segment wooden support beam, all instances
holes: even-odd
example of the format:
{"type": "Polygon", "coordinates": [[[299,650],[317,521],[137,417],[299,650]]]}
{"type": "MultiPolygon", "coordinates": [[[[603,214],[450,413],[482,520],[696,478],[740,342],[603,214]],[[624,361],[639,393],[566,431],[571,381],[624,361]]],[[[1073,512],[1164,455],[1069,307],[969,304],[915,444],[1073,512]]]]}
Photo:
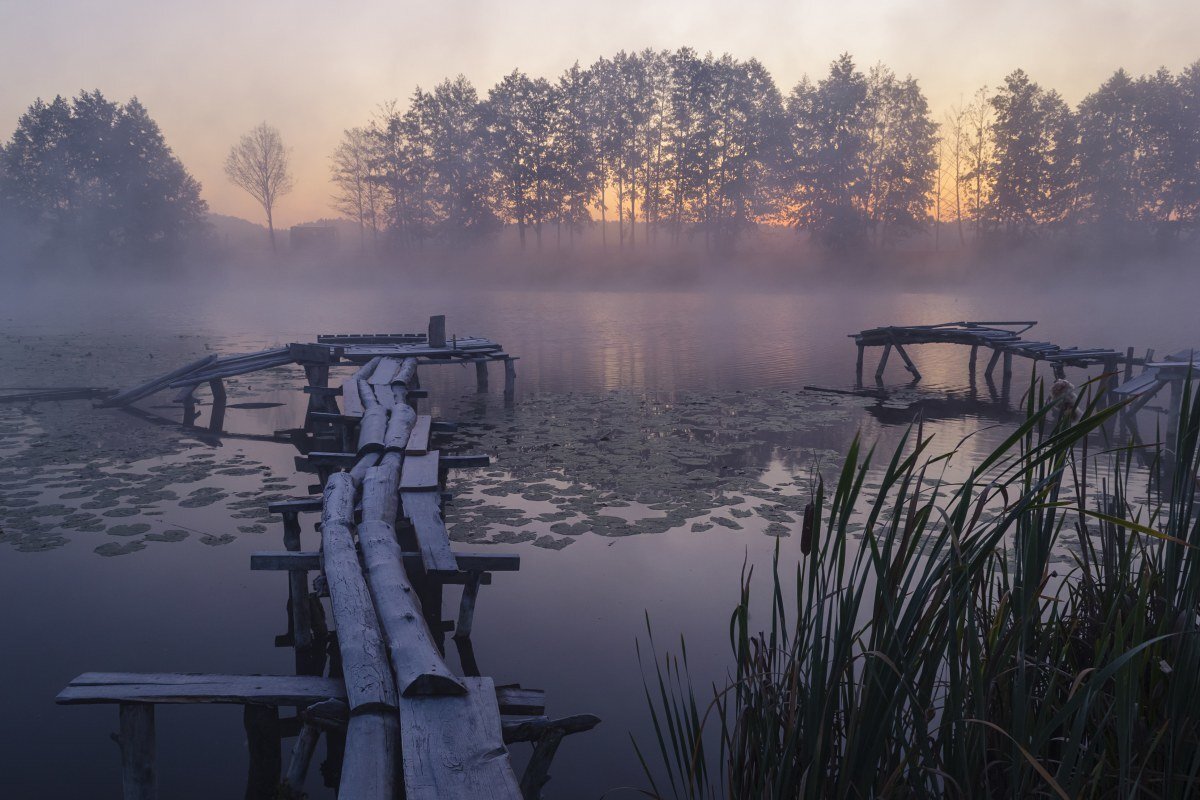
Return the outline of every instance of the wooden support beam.
{"type": "Polygon", "coordinates": [[[896,350],[900,355],[904,362],[906,369],[914,376],[914,380],[920,380],[922,376],[917,368],[901,344],[897,343],[894,345],[896,350]]]}
{"type": "Polygon", "coordinates": [[[477,385],[477,392],[482,393],[488,391],[488,372],[487,367],[488,363],[488,359],[480,359],[475,362],[475,366],[477,385]]]}
{"type": "Polygon", "coordinates": [[[120,727],[118,742],[120,747],[122,767],[123,800],[157,800],[158,795],[156,761],[155,722],[153,705],[135,702],[122,702],[119,709],[120,727]]]}
{"type": "Polygon", "coordinates": [[[282,768],[280,723],[277,706],[246,704],[243,710],[243,721],[247,739],[248,755],[248,770],[245,796],[246,800],[273,800],[277,798],[282,768]]]}
{"type": "MultiPolygon", "coordinates": [[[[317,551],[294,552],[262,551],[251,554],[250,569],[256,571],[305,570],[316,571],[321,569],[321,553],[317,551]]],[[[483,573],[520,570],[520,555],[513,553],[483,553],[452,551],[460,570],[465,573],[475,571],[479,571],[483,573]]],[[[406,569],[416,569],[423,564],[420,552],[406,552],[401,553],[406,569]]]]}
{"type": "Polygon", "coordinates": [[[1003,376],[1006,380],[1012,377],[1012,364],[1013,356],[1011,351],[1004,350],[1003,355],[1003,376]]]}
{"type": "Polygon", "coordinates": [[[970,379],[973,383],[976,375],[977,359],[979,345],[971,345],[970,352],[968,369],[970,379]]]}
{"type": "Polygon", "coordinates": [[[504,358],[505,381],[504,392],[506,396],[511,396],[515,393],[516,371],[515,364],[516,358],[509,356],[504,358]]]}
{"type": "Polygon", "coordinates": [[[985,375],[989,378],[992,376],[995,368],[1002,355],[1002,351],[998,348],[994,348],[985,371],[985,375]]]}
{"type": "Polygon", "coordinates": [[[876,380],[882,380],[892,348],[892,344],[890,343],[885,344],[882,356],[876,370],[875,375],[876,380]]]}
{"type": "Polygon", "coordinates": [[[1131,346],[1127,348],[1126,352],[1123,376],[1123,381],[1129,381],[1132,377],[1132,372],[1135,360],[1134,351],[1136,350],[1131,346]]]}
{"type": "Polygon", "coordinates": [[[467,638],[471,635],[473,624],[473,617],[483,574],[478,571],[470,571],[461,596],[459,614],[456,628],[454,638],[467,638]]]}
{"type": "Polygon", "coordinates": [[[865,350],[865,345],[860,342],[857,345],[856,372],[856,379],[861,385],[863,373],[865,350]]]}

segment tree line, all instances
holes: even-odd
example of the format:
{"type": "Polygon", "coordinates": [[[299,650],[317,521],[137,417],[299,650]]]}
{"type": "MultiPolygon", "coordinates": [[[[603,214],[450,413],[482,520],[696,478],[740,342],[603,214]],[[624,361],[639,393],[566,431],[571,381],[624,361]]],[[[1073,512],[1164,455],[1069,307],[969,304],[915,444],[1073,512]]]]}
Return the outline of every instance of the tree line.
{"type": "Polygon", "coordinates": [[[1176,75],[1164,69],[1136,79],[1121,69],[1073,110],[1057,92],[1041,87],[1019,69],[935,121],[919,82],[880,65],[861,71],[848,54],[837,58],[819,81],[801,80],[785,97],[760,62],[683,50],[622,52],[583,68],[576,64],[552,81],[514,70],[483,96],[462,75],[413,94],[406,107],[388,103],[364,126],[348,130],[331,158],[336,208],[359,223],[365,245],[403,250],[432,242],[464,244],[485,239],[503,226],[515,227],[520,242],[541,247],[549,234],[557,247],[598,223],[603,244],[631,250],[660,243],[701,242],[706,248],[727,252],[747,233],[762,226],[793,226],[828,248],[888,247],[919,233],[950,231],[962,245],[1078,235],[1137,243],[1192,232],[1200,216],[1200,61],[1176,75]]]}
{"type": "MultiPolygon", "coordinates": [[[[615,54],[585,68],[576,63],[552,81],[513,70],[483,96],[462,75],[413,92],[407,104],[386,103],[366,125],[346,131],[331,160],[335,207],[359,226],[363,246],[386,256],[430,245],[457,247],[488,241],[507,226],[526,248],[569,247],[586,232],[592,242],[624,251],[691,245],[726,254],[754,230],[794,228],[821,247],[837,250],[894,246],[917,235],[975,245],[1071,237],[1133,246],[1194,236],[1200,217],[1200,61],[1176,74],[1164,69],[1136,79],[1121,69],[1074,107],[1018,69],[935,119],[919,82],[879,64],[863,71],[845,54],[816,82],[804,77],[785,96],[761,63],[683,49],[615,54]]],[[[78,251],[93,261],[152,261],[181,253],[205,238],[207,209],[198,183],[172,153],[157,125],[136,98],[119,105],[95,91],[31,104],[0,151],[0,231],[9,245],[20,239],[45,256],[78,251]]],[[[292,187],[287,151],[278,131],[264,122],[230,148],[225,174],[262,203],[272,233],[274,203],[292,187]]]]}

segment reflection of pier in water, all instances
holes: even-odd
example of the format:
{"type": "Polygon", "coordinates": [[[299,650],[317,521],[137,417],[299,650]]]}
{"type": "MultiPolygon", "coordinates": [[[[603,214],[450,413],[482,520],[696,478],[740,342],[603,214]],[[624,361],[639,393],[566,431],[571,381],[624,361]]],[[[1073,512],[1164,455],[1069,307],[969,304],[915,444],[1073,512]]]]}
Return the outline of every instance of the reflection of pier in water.
{"type": "Polygon", "coordinates": [[[427,335],[336,336],[244,357],[210,357],[106,400],[102,405],[123,407],[164,389],[179,388],[187,425],[194,421],[194,390],[207,382],[214,399],[208,429],[220,436],[227,399],[222,379],[295,362],[305,369],[309,402],[304,427],[288,433],[301,449],[297,469],[318,475],[317,495],[269,504],[268,511],[282,516],[284,551],[254,553],[250,568],[288,572],[287,631],[275,644],[295,649],[295,676],[134,673],[83,673],[59,694],[58,703],[118,703],[124,797],[157,798],[154,711],[155,704],[224,703],[242,705],[249,756],[246,798],[300,797],[319,739],[326,740],[325,781],[343,797],[417,800],[441,798],[538,798],[563,737],[593,728],[600,720],[587,714],[554,719],[546,716],[544,692],[495,684],[481,674],[470,638],[480,587],[490,584],[494,573],[519,569],[518,555],[452,551],[443,519],[447,470],[488,464],[487,456],[442,455],[435,444],[456,427],[419,413],[418,365],[474,362],[479,390],[486,391],[488,362],[505,363],[505,398],[512,399],[515,359],[488,339],[445,340],[443,317],[434,317],[427,335]],[[532,742],[533,752],[519,781],[509,761],[507,745],[532,742]],[[301,515],[319,513],[320,548],[304,551],[301,515]],[[456,619],[443,620],[445,586],[462,587],[456,619]],[[329,386],[330,370],[346,359],[359,368],[338,387],[329,386]],[[452,631],[462,675],[446,663],[446,633],[452,631]],[[286,766],[281,742],[294,739],[286,766]],[[326,597],[336,629],[326,627],[326,597]]]}

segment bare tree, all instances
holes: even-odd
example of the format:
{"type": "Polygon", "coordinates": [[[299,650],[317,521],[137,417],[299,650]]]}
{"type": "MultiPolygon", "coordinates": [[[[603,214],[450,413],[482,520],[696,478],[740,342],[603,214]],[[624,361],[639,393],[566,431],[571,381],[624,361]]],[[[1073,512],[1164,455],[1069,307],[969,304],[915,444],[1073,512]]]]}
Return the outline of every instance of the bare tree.
{"type": "Polygon", "coordinates": [[[378,247],[379,214],[382,203],[382,162],[381,143],[384,139],[373,123],[369,128],[354,128],[345,131],[342,141],[332,155],[332,182],[337,190],[333,198],[333,205],[336,210],[353,218],[358,225],[360,236],[360,250],[366,251],[366,232],[369,227],[373,247],[378,247]]]}
{"type": "Polygon", "coordinates": [[[264,122],[242,136],[238,143],[231,148],[225,163],[225,172],[231,182],[245,190],[262,205],[266,213],[271,244],[273,252],[278,252],[273,224],[273,212],[277,199],[293,189],[293,181],[288,162],[288,151],[284,146],[278,130],[264,122]]]}

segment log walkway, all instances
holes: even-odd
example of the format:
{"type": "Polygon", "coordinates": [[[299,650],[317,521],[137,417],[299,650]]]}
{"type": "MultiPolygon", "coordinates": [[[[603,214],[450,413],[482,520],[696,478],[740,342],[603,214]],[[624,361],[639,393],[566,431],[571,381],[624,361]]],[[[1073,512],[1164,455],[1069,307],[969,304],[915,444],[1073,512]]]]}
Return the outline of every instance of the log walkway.
{"type": "Polygon", "coordinates": [[[487,362],[506,364],[506,389],[511,393],[514,358],[488,339],[445,339],[444,318],[434,317],[426,334],[342,335],[235,358],[209,357],[106,400],[107,407],[131,403],[167,388],[189,389],[236,374],[297,362],[305,368],[309,401],[297,467],[318,474],[317,495],[268,504],[268,511],[281,517],[284,550],[253,553],[250,569],[287,571],[287,633],[275,641],[294,650],[295,675],[230,675],[162,673],[83,673],[56,697],[61,704],[118,704],[124,798],[146,800],[157,797],[154,709],[157,704],[227,703],[241,705],[248,748],[247,798],[301,797],[318,742],[325,741],[324,781],[343,798],[424,800],[481,798],[539,799],[553,758],[564,737],[592,729],[600,720],[589,714],[552,718],[546,715],[544,693],[515,686],[497,686],[479,671],[470,637],[481,586],[491,584],[493,573],[520,569],[517,554],[460,552],[451,548],[442,514],[447,470],[488,464],[486,456],[444,456],[437,445],[455,427],[420,413],[419,365],[437,363],[475,362],[484,389],[487,362]],[[534,751],[519,779],[508,759],[508,745],[531,742],[534,751]],[[443,620],[444,587],[462,586],[455,620],[443,620]],[[330,369],[344,359],[359,367],[336,387],[330,387],[330,369]],[[305,550],[303,517],[318,522],[316,549],[305,550]],[[446,662],[446,634],[452,630],[462,675],[446,662]],[[293,739],[286,761],[282,741],[293,739]],[[332,616],[333,630],[326,625],[326,607],[332,616]]]}

